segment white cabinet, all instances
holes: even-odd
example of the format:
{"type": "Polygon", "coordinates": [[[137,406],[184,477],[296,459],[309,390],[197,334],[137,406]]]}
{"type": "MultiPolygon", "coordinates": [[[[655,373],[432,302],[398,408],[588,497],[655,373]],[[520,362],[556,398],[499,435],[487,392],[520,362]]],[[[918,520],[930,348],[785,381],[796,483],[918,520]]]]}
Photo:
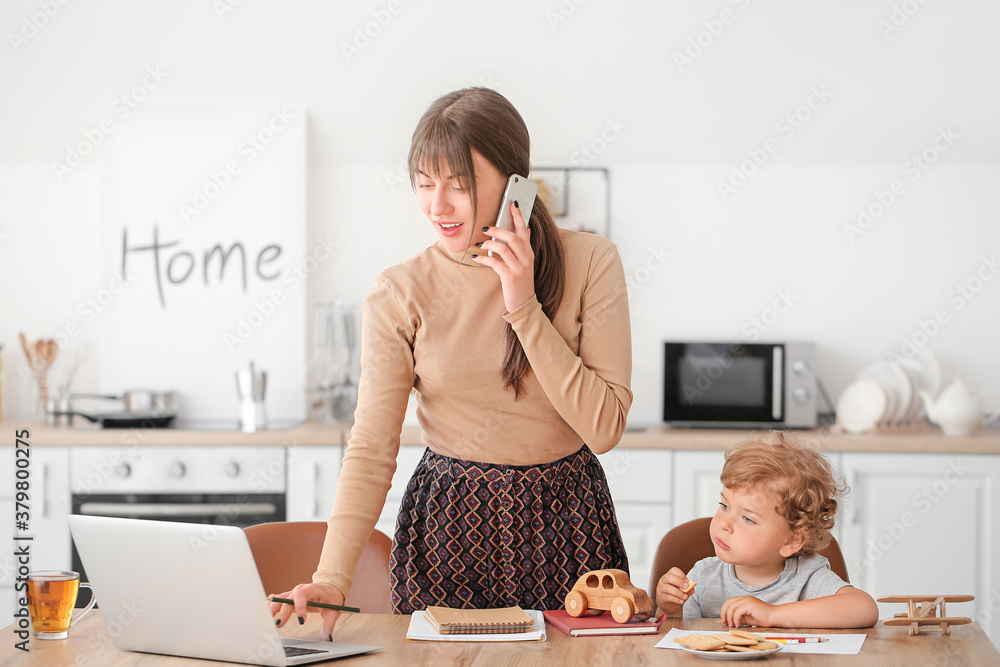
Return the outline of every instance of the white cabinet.
{"type": "Polygon", "coordinates": [[[722,488],[720,476],[724,461],[724,451],[677,451],[675,457],[673,473],[674,477],[674,525],[678,525],[697,518],[712,516],[717,508],[722,488]]]}
{"type": "Polygon", "coordinates": [[[288,446],[287,451],[286,468],[288,472],[288,481],[286,497],[287,521],[326,521],[333,506],[342,463],[344,446],[288,446]]]}
{"type": "Polygon", "coordinates": [[[14,596],[14,586],[17,569],[13,548],[14,524],[14,469],[15,446],[4,446],[0,451],[0,470],[6,479],[0,480],[0,542],[3,546],[0,556],[0,606],[0,627],[9,625],[13,620],[14,596]]]}
{"type": "Polygon", "coordinates": [[[394,535],[397,516],[406,487],[417,465],[424,454],[426,448],[422,446],[401,446],[397,455],[396,468],[384,506],[375,527],[390,537],[394,535]]]}
{"type": "MultiPolygon", "coordinates": [[[[995,644],[1000,646],[1000,591],[1000,527],[996,514],[1000,504],[1000,457],[971,455],[891,454],[842,454],[842,468],[851,486],[841,544],[854,583],[875,597],[910,594],[975,594],[976,601],[949,606],[949,615],[968,616],[981,624],[995,644]]],[[[881,619],[904,610],[900,605],[880,605],[881,619]]]]}
{"type": "Polygon", "coordinates": [[[65,447],[35,447],[32,451],[32,488],[32,531],[35,536],[31,569],[71,569],[71,538],[68,527],[68,517],[71,512],[71,503],[69,473],[69,449],[65,447]]]}
{"type": "MultiPolygon", "coordinates": [[[[293,446],[288,448],[288,476],[287,507],[288,521],[324,521],[328,519],[334,503],[346,445],[330,447],[306,446],[293,446]]],[[[406,487],[415,468],[425,451],[424,446],[401,446],[397,458],[397,465],[383,509],[375,527],[390,537],[394,534],[396,519],[406,487]]]]}
{"type": "MultiPolygon", "coordinates": [[[[23,534],[33,536],[30,546],[30,566],[31,570],[50,569],[71,570],[71,548],[67,518],[70,512],[68,447],[30,447],[29,529],[23,534]]],[[[3,464],[0,468],[11,478],[3,480],[0,490],[0,539],[5,546],[0,563],[0,626],[9,624],[13,620],[14,584],[17,568],[13,553],[13,538],[16,489],[14,483],[15,460],[14,447],[2,449],[3,464]]]]}
{"type": "Polygon", "coordinates": [[[664,450],[617,448],[598,456],[607,478],[623,540],[629,560],[630,578],[633,584],[645,590],[649,588],[653,557],[660,540],[672,524],[671,500],[672,496],[671,482],[672,452],[664,450]]]}

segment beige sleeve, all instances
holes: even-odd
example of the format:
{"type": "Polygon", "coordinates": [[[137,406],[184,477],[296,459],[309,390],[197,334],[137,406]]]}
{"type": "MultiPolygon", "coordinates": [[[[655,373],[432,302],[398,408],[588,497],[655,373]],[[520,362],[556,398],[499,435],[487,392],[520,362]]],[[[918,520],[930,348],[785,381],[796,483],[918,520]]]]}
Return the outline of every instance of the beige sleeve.
{"type": "Polygon", "coordinates": [[[586,286],[582,296],[580,316],[581,325],[579,355],[574,354],[555,327],[545,315],[535,297],[513,312],[504,316],[517,334],[533,370],[548,398],[562,418],[574,429],[595,453],[604,453],[617,445],[625,428],[626,419],[632,400],[630,385],[632,363],[630,325],[626,281],[620,257],[614,245],[609,244],[595,257],[575,258],[567,257],[566,261],[589,262],[586,286]]]}
{"type": "Polygon", "coordinates": [[[344,457],[336,495],[319,564],[312,581],[332,583],[347,596],[352,584],[354,571],[384,505],[396,464],[401,430],[410,391],[414,383],[414,363],[412,349],[414,330],[389,284],[380,275],[363,303],[362,367],[355,421],[344,457]]]}

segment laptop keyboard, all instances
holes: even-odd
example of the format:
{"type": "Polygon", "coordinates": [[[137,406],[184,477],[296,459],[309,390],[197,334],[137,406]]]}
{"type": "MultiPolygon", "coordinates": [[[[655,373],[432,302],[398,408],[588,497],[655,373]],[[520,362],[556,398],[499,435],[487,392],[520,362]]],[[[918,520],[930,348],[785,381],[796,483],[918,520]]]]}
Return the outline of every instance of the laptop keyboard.
{"type": "Polygon", "coordinates": [[[283,646],[287,658],[288,657],[295,657],[305,655],[309,655],[330,652],[326,650],[309,649],[309,648],[290,646],[283,646]]]}

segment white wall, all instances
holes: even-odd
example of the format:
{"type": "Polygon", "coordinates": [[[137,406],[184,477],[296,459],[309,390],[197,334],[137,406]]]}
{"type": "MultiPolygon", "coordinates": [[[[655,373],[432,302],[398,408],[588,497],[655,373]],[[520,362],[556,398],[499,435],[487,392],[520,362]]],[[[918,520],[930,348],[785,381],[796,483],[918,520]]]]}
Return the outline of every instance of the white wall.
{"type": "MultiPolygon", "coordinates": [[[[976,387],[1000,389],[1000,280],[988,280],[962,309],[949,294],[956,284],[997,273],[982,264],[999,250],[1000,145],[997,24],[1000,6],[987,0],[920,4],[915,0],[653,2],[612,3],[606,0],[484,3],[449,1],[286,2],[214,1],[69,3],[47,18],[41,0],[5,2],[0,53],[0,341],[3,345],[4,414],[26,415],[17,332],[48,337],[76,322],[73,344],[96,340],[97,327],[79,318],[78,303],[98,293],[110,277],[98,261],[102,192],[99,146],[61,181],[52,166],[107,117],[114,126],[129,122],[118,99],[146,81],[138,109],[301,107],[309,112],[309,240],[328,238],[340,244],[338,254],[311,274],[309,303],[339,297],[360,301],[378,271],[435,240],[398,173],[415,121],[435,97],[459,86],[490,85],[508,96],[524,115],[534,138],[534,163],[607,166],[612,176],[612,235],[637,286],[631,297],[635,356],[633,424],[657,422],[660,414],[661,341],[667,338],[745,338],[752,317],[764,315],[781,289],[793,296],[793,305],[766,330],[765,338],[812,338],[819,344],[821,377],[835,398],[869,359],[896,349],[940,309],[948,319],[926,345],[940,356],[946,379],[960,374],[976,387]],[[897,178],[903,193],[869,229],[850,242],[843,228],[897,178]],[[754,151],[770,147],[767,162],[724,202],[717,186],[754,151]],[[953,137],[935,163],[915,181],[905,164],[950,128],[953,137]],[[375,35],[354,55],[343,51],[366,27],[375,35]],[[705,45],[688,64],[675,59],[699,39],[705,45]],[[805,120],[793,133],[783,117],[798,111],[805,120]],[[661,268],[651,261],[660,251],[671,256],[661,268]]],[[[114,352],[96,349],[77,375],[78,390],[96,384],[97,355],[114,352]]]]}

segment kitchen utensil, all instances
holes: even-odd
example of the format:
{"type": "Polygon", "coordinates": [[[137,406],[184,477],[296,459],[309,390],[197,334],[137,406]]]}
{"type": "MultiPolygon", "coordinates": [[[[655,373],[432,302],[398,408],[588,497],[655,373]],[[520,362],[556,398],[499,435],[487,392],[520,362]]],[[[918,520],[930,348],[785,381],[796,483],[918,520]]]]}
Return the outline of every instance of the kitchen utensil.
{"type": "Polygon", "coordinates": [[[870,380],[860,380],[849,385],[841,395],[837,405],[837,420],[847,432],[856,434],[866,432],[876,427],[885,418],[888,401],[887,394],[880,383],[870,380]]]}
{"type": "Polygon", "coordinates": [[[170,412],[177,413],[180,401],[178,392],[174,391],[164,391],[162,392],[152,392],[152,407],[153,411],[170,412]]]}
{"type": "Polygon", "coordinates": [[[341,378],[338,384],[333,387],[331,399],[331,411],[334,418],[339,421],[351,421],[357,405],[358,395],[358,388],[352,376],[357,344],[356,337],[356,316],[353,308],[345,306],[337,306],[334,321],[334,333],[339,345],[341,378]]]}
{"type": "Polygon", "coordinates": [[[243,432],[252,432],[267,428],[267,423],[264,402],[267,372],[256,372],[252,360],[249,371],[237,371],[236,376],[237,391],[240,401],[240,427],[243,432]]]}
{"type": "Polygon", "coordinates": [[[98,423],[104,428],[114,429],[137,428],[161,428],[169,426],[174,419],[176,415],[172,413],[152,412],[126,412],[93,414],[72,410],[67,412],[53,411],[52,415],[80,416],[94,423],[98,423]]]}
{"type": "Polygon", "coordinates": [[[984,416],[981,398],[986,392],[974,393],[960,378],[956,378],[935,401],[927,391],[921,391],[920,395],[930,420],[940,426],[946,436],[966,436],[971,434],[982,425],[993,421],[1000,417],[1000,409],[984,416]]]}
{"type": "Polygon", "coordinates": [[[153,411],[176,412],[179,401],[176,391],[154,391],[146,389],[140,390],[126,390],[122,395],[87,393],[76,393],[70,394],[70,399],[85,398],[92,398],[122,401],[125,412],[146,412],[153,411]]]}
{"type": "Polygon", "coordinates": [[[332,391],[336,383],[338,375],[335,371],[333,360],[334,348],[332,331],[333,325],[333,305],[329,303],[317,303],[316,307],[313,340],[313,349],[308,365],[310,373],[314,373],[318,380],[316,386],[312,391],[317,395],[310,405],[316,419],[330,419],[330,404],[332,397],[332,391]]]}
{"type": "Polygon", "coordinates": [[[910,410],[911,403],[914,399],[913,388],[907,375],[893,363],[884,359],[878,359],[867,366],[860,372],[856,379],[858,381],[873,381],[882,383],[891,389],[896,395],[896,408],[895,412],[888,421],[889,425],[899,425],[905,422],[906,417],[910,410]]]}
{"type": "Polygon", "coordinates": [[[919,392],[922,388],[920,377],[912,365],[904,363],[898,363],[896,366],[902,373],[905,377],[911,390],[910,394],[911,398],[910,403],[905,412],[903,418],[903,423],[909,425],[915,424],[920,418],[923,412],[922,402],[919,396],[919,392]]]}
{"type": "Polygon", "coordinates": [[[893,426],[895,417],[898,409],[898,398],[895,391],[885,383],[879,382],[886,397],[886,407],[882,419],[879,424],[880,427],[888,428],[893,426]]]}
{"type": "Polygon", "coordinates": [[[47,408],[48,400],[47,375],[48,370],[58,353],[58,344],[52,339],[47,340],[41,339],[30,345],[24,334],[20,331],[19,339],[33,374],[37,390],[36,413],[39,418],[44,416],[47,408]]]}

